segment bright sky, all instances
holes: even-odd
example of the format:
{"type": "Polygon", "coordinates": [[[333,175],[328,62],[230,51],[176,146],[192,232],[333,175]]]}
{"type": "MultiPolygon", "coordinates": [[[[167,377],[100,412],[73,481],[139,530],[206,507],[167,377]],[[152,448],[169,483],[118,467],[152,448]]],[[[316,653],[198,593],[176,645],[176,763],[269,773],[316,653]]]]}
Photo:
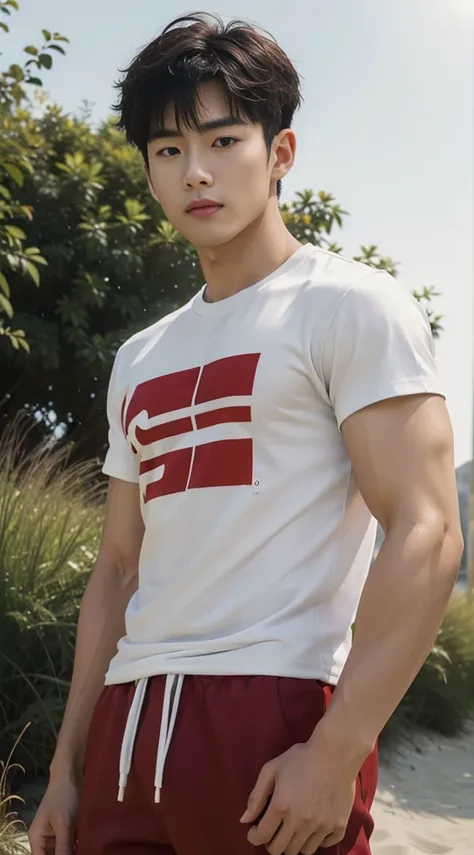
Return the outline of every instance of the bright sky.
{"type": "Polygon", "coordinates": [[[294,126],[299,138],[298,162],[285,184],[284,199],[305,188],[330,191],[351,215],[334,237],[350,257],[364,244],[377,244],[381,252],[400,262],[399,276],[413,289],[430,284],[443,293],[436,306],[444,316],[445,331],[437,347],[438,365],[447,393],[455,434],[457,465],[472,457],[473,341],[474,322],[473,287],[474,184],[473,179],[474,140],[473,125],[474,84],[473,63],[474,0],[301,0],[291,5],[280,0],[214,0],[207,8],[179,0],[161,4],[154,0],[81,0],[77,4],[60,0],[20,0],[21,12],[11,18],[12,36],[2,40],[2,65],[17,58],[19,49],[29,43],[40,44],[42,27],[58,31],[71,39],[66,58],[59,57],[52,72],[43,76],[51,97],[69,111],[76,111],[84,100],[94,103],[93,119],[105,118],[116,96],[111,86],[136,52],[161,30],[172,17],[201,8],[224,16],[250,19],[271,31],[292,59],[303,78],[305,102],[294,126]]]}

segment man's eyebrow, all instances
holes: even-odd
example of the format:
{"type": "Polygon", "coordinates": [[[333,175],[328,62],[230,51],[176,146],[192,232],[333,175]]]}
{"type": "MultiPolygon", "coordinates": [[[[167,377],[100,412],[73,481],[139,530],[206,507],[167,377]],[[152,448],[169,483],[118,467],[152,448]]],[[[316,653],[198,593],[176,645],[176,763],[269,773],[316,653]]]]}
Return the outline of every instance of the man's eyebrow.
{"type": "MultiPolygon", "coordinates": [[[[199,133],[204,133],[208,131],[237,126],[242,126],[247,124],[243,119],[237,116],[227,116],[225,117],[209,121],[199,125],[197,129],[199,133]]],[[[176,128],[161,128],[153,131],[152,137],[149,142],[154,142],[160,139],[181,137],[184,135],[176,128]]]]}

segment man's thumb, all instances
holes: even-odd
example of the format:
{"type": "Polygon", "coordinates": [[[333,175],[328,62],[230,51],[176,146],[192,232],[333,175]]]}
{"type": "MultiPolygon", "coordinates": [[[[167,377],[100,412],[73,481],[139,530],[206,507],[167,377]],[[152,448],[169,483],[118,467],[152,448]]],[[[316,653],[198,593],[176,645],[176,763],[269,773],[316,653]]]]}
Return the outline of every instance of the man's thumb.
{"type": "Polygon", "coordinates": [[[242,824],[253,822],[264,811],[273,792],[275,784],[275,769],[273,764],[268,764],[262,769],[254,789],[249,798],[247,808],[240,820],[242,824]]]}

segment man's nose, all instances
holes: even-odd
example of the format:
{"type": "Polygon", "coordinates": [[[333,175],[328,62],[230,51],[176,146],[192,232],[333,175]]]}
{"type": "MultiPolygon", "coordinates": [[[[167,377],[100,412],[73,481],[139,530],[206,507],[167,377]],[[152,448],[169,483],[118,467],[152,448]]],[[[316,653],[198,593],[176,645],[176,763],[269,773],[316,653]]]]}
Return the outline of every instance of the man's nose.
{"type": "Polygon", "coordinates": [[[202,162],[198,158],[194,157],[188,159],[184,178],[184,184],[187,189],[191,189],[201,187],[208,187],[212,185],[213,181],[212,177],[202,162]]]}

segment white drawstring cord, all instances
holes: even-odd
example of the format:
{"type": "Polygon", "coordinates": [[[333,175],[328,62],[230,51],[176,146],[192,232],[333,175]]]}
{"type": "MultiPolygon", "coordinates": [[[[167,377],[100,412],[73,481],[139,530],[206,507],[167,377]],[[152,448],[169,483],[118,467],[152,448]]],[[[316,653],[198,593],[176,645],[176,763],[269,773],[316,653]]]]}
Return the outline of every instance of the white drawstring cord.
{"type": "Polygon", "coordinates": [[[136,735],[141,712],[147,686],[148,679],[146,678],[137,681],[133,700],[129,712],[124,733],[121,750],[120,761],[120,771],[118,801],[122,802],[127,784],[128,776],[130,772],[136,735]]]}
{"type": "Polygon", "coordinates": [[[169,749],[178,711],[181,693],[184,680],[184,675],[177,675],[169,674],[166,679],[160,732],[157,755],[155,775],[155,803],[159,803],[163,779],[166,757],[169,749]]]}
{"type": "MultiPolygon", "coordinates": [[[[168,674],[166,678],[162,713],[155,772],[155,802],[159,804],[165,764],[177,716],[182,688],[184,681],[184,675],[178,675],[168,674]]],[[[134,696],[128,715],[121,748],[120,761],[120,771],[118,801],[123,802],[129,774],[131,769],[134,748],[138,726],[148,683],[148,678],[137,680],[134,696]]]]}

